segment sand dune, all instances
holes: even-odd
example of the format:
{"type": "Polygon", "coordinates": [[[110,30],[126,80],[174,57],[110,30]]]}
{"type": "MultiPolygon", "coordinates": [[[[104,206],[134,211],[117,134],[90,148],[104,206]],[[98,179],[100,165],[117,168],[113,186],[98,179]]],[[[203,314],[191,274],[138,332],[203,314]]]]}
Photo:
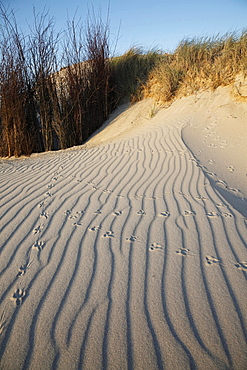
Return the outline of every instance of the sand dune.
{"type": "Polygon", "coordinates": [[[154,104],[148,100],[116,112],[101,131],[84,146],[54,153],[34,155],[29,158],[4,160],[0,162],[1,204],[0,295],[0,369],[9,369],[243,369],[247,366],[247,255],[246,182],[247,166],[245,152],[247,132],[245,112],[246,103],[233,102],[225,88],[214,92],[181,99],[167,109],[160,109],[152,119],[154,104]],[[222,125],[227,121],[228,132],[222,125]]]}

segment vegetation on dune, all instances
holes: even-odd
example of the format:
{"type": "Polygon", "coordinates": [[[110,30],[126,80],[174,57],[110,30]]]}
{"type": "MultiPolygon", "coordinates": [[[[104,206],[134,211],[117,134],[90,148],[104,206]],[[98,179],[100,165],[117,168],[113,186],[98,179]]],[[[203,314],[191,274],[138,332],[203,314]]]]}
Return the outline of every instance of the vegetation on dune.
{"type": "Polygon", "coordinates": [[[68,29],[63,35],[62,57],[59,61],[58,56],[60,35],[55,32],[54,25],[54,20],[49,18],[47,13],[39,14],[34,14],[34,23],[28,36],[23,35],[19,29],[13,12],[8,13],[5,9],[0,8],[1,25],[0,32],[0,156],[10,156],[29,155],[33,152],[47,151],[57,149],[62,149],[83,143],[96,129],[100,127],[108,115],[109,111],[113,109],[114,104],[109,83],[110,75],[109,48],[109,28],[108,23],[94,17],[89,17],[85,28],[81,23],[68,22],[68,29]],[[58,73],[59,66],[63,63],[67,67],[58,73]]]}
{"type": "Polygon", "coordinates": [[[158,50],[152,50],[146,53],[139,47],[132,47],[123,55],[119,57],[111,58],[111,80],[114,91],[116,97],[116,101],[119,102],[127,98],[133,101],[140,100],[142,97],[142,88],[147,83],[148,77],[150,73],[161,59],[163,54],[158,50]]]}
{"type": "Polygon", "coordinates": [[[151,97],[158,101],[165,102],[171,101],[175,98],[195,93],[200,90],[215,89],[220,86],[224,86],[232,83],[239,72],[247,73],[247,32],[245,29],[241,34],[231,33],[221,36],[187,39],[182,40],[179,45],[173,53],[162,53],[158,51],[153,51],[143,54],[142,50],[138,48],[133,48],[121,57],[113,58],[112,63],[113,73],[116,89],[121,97],[127,96],[133,101],[139,100],[147,97],[151,97]]]}
{"type": "Polygon", "coordinates": [[[181,42],[173,54],[164,56],[150,73],[147,83],[143,89],[143,97],[149,96],[161,101],[165,102],[177,97],[195,93],[200,90],[215,89],[220,86],[224,86],[232,83],[239,72],[247,73],[247,31],[243,31],[240,35],[234,34],[227,34],[222,37],[219,36],[210,38],[192,39],[186,39],[181,42]]]}
{"type": "Polygon", "coordinates": [[[99,128],[112,110],[125,99],[136,101],[149,97],[162,102],[169,102],[178,97],[194,93],[200,90],[212,89],[232,83],[238,73],[247,74],[247,31],[237,34],[228,34],[222,37],[186,39],[182,41],[174,52],[169,54],[154,50],[144,53],[141,48],[134,47],[120,57],[110,57],[109,42],[109,23],[90,15],[85,28],[80,22],[75,24],[75,19],[68,21],[68,30],[61,35],[55,32],[54,19],[50,19],[47,13],[39,14],[34,13],[34,23],[28,36],[23,35],[19,29],[13,12],[8,12],[0,6],[1,27],[0,25],[0,156],[12,156],[29,155],[34,152],[62,149],[84,143],[92,133],[99,128]],[[62,64],[65,67],[58,71],[62,64]],[[58,53],[62,50],[61,58],[58,53]],[[63,43],[61,48],[61,38],[63,43]]]}

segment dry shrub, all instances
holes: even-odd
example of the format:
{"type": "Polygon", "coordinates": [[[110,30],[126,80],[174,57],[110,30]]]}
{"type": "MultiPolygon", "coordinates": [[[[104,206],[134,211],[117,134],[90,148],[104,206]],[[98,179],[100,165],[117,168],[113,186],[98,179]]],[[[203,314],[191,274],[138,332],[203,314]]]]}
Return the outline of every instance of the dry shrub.
{"type": "Polygon", "coordinates": [[[26,57],[28,49],[23,34],[18,31],[17,25],[13,13],[8,14],[1,6],[0,9],[1,24],[0,33],[0,62],[1,66],[0,73],[0,137],[1,142],[0,151],[0,156],[18,156],[22,154],[30,155],[32,151],[39,151],[40,148],[38,143],[39,131],[37,124],[37,118],[35,112],[35,106],[32,82],[28,72],[28,65],[26,57]]]}
{"type": "Polygon", "coordinates": [[[69,24],[66,44],[64,50],[64,58],[68,66],[61,71],[62,79],[57,83],[60,83],[59,94],[59,99],[65,113],[63,126],[70,132],[70,141],[69,146],[83,143],[96,129],[100,127],[112,110],[109,95],[109,80],[110,76],[109,57],[109,26],[108,21],[104,24],[100,18],[98,19],[88,16],[88,21],[86,29],[80,24],[76,24],[73,19],[69,24]]]}
{"type": "Polygon", "coordinates": [[[0,17],[2,21],[0,25],[0,60],[1,64],[0,77],[0,156],[11,156],[28,155],[33,152],[63,149],[75,145],[81,144],[98,128],[102,125],[113,106],[110,96],[109,29],[108,20],[105,25],[99,17],[89,17],[86,27],[81,23],[75,24],[74,20],[68,24],[68,29],[65,33],[63,46],[64,54],[62,61],[58,61],[59,37],[54,28],[54,20],[49,18],[47,13],[36,14],[34,8],[34,22],[28,37],[23,35],[18,28],[14,13],[8,11],[0,5],[0,17]],[[57,74],[58,66],[62,62],[67,63],[67,67],[57,74]]]}

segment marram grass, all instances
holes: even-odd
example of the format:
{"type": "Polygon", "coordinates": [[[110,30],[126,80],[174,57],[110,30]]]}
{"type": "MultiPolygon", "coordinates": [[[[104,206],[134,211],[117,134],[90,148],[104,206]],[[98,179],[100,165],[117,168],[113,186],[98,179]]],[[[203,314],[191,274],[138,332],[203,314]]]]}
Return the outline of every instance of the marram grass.
{"type": "Polygon", "coordinates": [[[173,54],[163,56],[158,61],[150,73],[142,92],[144,97],[151,97],[157,100],[165,102],[170,101],[176,97],[183,96],[195,93],[200,90],[215,89],[220,86],[224,86],[233,83],[238,73],[247,74],[247,31],[245,30],[239,35],[230,33],[220,37],[186,39],[181,42],[173,54]]]}

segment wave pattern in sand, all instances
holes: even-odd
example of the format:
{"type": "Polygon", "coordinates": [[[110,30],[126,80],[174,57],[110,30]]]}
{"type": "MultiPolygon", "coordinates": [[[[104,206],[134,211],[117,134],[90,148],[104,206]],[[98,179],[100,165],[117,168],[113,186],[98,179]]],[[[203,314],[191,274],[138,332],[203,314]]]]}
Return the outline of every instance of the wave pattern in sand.
{"type": "Polygon", "coordinates": [[[211,185],[201,166],[181,140],[181,126],[173,122],[139,129],[138,134],[108,144],[85,150],[73,150],[26,159],[1,163],[1,190],[0,317],[1,369],[78,369],[193,369],[245,369],[247,358],[247,302],[246,285],[247,269],[246,246],[247,240],[246,221],[211,185]]]}

